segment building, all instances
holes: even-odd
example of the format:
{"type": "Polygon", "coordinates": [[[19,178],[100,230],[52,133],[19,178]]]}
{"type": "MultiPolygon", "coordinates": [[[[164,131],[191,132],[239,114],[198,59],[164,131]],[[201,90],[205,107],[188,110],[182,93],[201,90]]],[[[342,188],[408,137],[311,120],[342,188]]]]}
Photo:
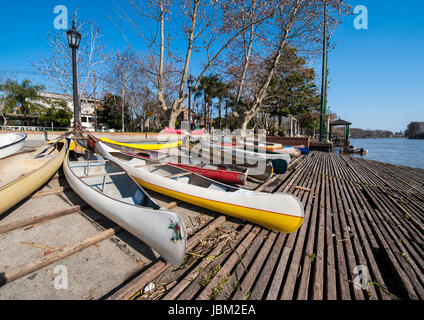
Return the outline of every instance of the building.
{"type": "MultiPolygon", "coordinates": [[[[80,98],[81,118],[81,123],[83,127],[89,131],[95,131],[96,121],[95,107],[99,102],[98,98],[97,100],[89,98],[82,97],[80,98]]],[[[73,97],[72,95],[47,92],[40,92],[39,95],[50,100],[63,101],[66,103],[68,109],[73,113],[73,97]]],[[[70,126],[73,127],[73,123],[74,121],[73,117],[72,117],[70,126]]],[[[47,107],[48,107],[48,104],[44,103],[40,103],[47,107]]]]}

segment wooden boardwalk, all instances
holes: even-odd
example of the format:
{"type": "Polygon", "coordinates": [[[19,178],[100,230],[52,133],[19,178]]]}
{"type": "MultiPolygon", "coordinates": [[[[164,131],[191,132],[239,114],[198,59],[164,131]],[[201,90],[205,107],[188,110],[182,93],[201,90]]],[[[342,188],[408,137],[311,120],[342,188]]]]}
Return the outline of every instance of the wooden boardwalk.
{"type": "Polygon", "coordinates": [[[424,170],[407,168],[334,154],[315,152],[305,158],[286,176],[276,180],[279,184],[264,189],[269,192],[289,192],[299,197],[305,207],[305,223],[297,233],[287,235],[279,234],[251,225],[242,225],[235,236],[219,238],[219,233],[215,238],[215,244],[200,256],[195,249],[187,255],[192,266],[175,281],[167,283],[165,273],[152,273],[149,278],[144,277],[143,285],[152,282],[156,284],[155,289],[144,293],[140,291],[134,296],[136,286],[129,291],[124,285],[119,294],[111,295],[111,299],[123,298],[122,293],[131,292],[135,299],[196,300],[262,300],[369,300],[424,299],[424,170]]]}
{"type": "MultiPolygon", "coordinates": [[[[152,193],[153,197],[163,205],[171,208],[181,215],[190,230],[186,259],[179,267],[169,265],[155,255],[146,256],[143,246],[117,226],[92,210],[76,196],[63,180],[53,179],[48,185],[11,211],[6,219],[0,223],[0,234],[5,244],[4,251],[12,256],[15,249],[9,247],[9,242],[21,251],[20,264],[0,271],[0,295],[11,296],[37,288],[33,280],[39,270],[64,260],[66,265],[81,271],[73,281],[85,283],[84,290],[75,290],[60,298],[88,297],[97,299],[190,300],[362,300],[424,299],[424,170],[408,168],[334,154],[314,152],[295,161],[287,174],[274,177],[262,185],[250,180],[246,187],[263,192],[287,192],[296,195],[305,206],[305,223],[298,232],[291,234],[280,234],[190,205],[175,202],[170,198],[152,193]],[[106,278],[99,273],[97,281],[106,281],[102,286],[98,285],[96,295],[82,291],[96,285],[86,279],[88,260],[93,270],[103,265],[106,278]],[[50,233],[55,228],[68,228],[64,219],[84,229],[81,233],[69,233],[68,237],[51,238],[50,233]],[[22,239],[34,247],[34,241],[54,246],[53,250],[46,246],[41,256],[35,259],[32,252],[22,252],[22,239]],[[126,269],[110,267],[109,257],[112,252],[116,263],[125,263],[126,269]],[[57,198],[63,198],[69,205],[56,207],[57,198]],[[47,212],[32,212],[31,207],[38,207],[47,212]],[[203,223],[192,224],[193,216],[203,223]],[[92,224],[101,232],[94,235],[92,224]],[[119,244],[119,250],[112,246],[112,241],[119,244]],[[92,217],[89,224],[84,217],[92,217]]],[[[46,289],[42,299],[54,298],[57,290],[46,289]]],[[[0,265],[10,263],[0,260],[0,265]]]]}

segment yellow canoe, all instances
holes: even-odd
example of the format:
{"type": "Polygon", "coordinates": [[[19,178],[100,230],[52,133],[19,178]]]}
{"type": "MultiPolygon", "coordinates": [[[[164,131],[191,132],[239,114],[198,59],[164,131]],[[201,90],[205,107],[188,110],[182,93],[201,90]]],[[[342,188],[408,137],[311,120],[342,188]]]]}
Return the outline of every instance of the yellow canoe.
{"type": "Polygon", "coordinates": [[[62,139],[61,141],[47,149],[48,145],[44,145],[31,152],[18,154],[7,158],[0,161],[0,215],[4,213],[18,203],[23,200],[34,192],[47,182],[60,168],[66,156],[66,140],[62,139]]]}
{"type": "Polygon", "coordinates": [[[154,151],[156,150],[171,149],[180,147],[182,145],[182,141],[180,140],[175,142],[165,143],[154,143],[138,144],[122,143],[118,142],[105,138],[100,138],[100,140],[106,143],[113,145],[130,148],[144,150],[150,150],[154,151]]]}

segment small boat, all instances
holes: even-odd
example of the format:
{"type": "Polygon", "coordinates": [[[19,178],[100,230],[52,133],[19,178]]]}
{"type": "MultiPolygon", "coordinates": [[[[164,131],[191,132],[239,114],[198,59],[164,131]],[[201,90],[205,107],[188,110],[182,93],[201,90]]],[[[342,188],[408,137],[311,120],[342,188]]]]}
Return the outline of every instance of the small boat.
{"type": "MultiPolygon", "coordinates": [[[[187,135],[188,133],[187,131],[179,129],[172,129],[168,127],[165,127],[163,131],[165,133],[175,134],[182,135],[187,135]]],[[[205,129],[199,129],[201,130],[196,130],[190,131],[190,134],[193,135],[204,135],[205,131],[205,129]]]]}
{"type": "MultiPolygon", "coordinates": [[[[161,162],[167,163],[201,175],[206,177],[223,183],[235,185],[244,185],[247,178],[248,169],[239,169],[234,167],[230,168],[228,166],[220,165],[222,166],[207,165],[201,162],[193,163],[192,158],[189,157],[189,153],[185,154],[179,153],[175,155],[169,155],[165,158],[161,158],[161,162]]],[[[149,154],[141,153],[137,153],[136,149],[132,152],[118,149],[123,153],[140,159],[149,160],[157,160],[149,156],[149,154]]],[[[96,140],[92,135],[91,138],[88,142],[88,147],[95,152],[96,140]]]]}
{"type": "Polygon", "coordinates": [[[0,159],[3,159],[23,149],[25,141],[27,137],[26,133],[18,132],[16,133],[1,133],[0,136],[0,159]]]}
{"type": "Polygon", "coordinates": [[[211,150],[210,148],[204,148],[199,144],[196,145],[190,144],[190,151],[182,147],[180,148],[180,152],[184,155],[190,155],[191,161],[208,165],[219,166],[223,166],[227,168],[227,170],[238,171],[245,169],[248,169],[248,176],[261,180],[268,180],[274,173],[279,174],[284,174],[288,169],[284,167],[286,162],[280,163],[282,161],[273,161],[259,162],[255,159],[241,161],[234,156],[222,152],[216,148],[211,150]]]}
{"type": "Polygon", "coordinates": [[[235,171],[231,170],[227,170],[225,166],[216,166],[206,165],[202,167],[198,166],[187,165],[173,162],[169,162],[169,164],[203,176],[213,180],[221,182],[226,184],[237,185],[244,185],[246,182],[248,169],[243,172],[235,171]]]}
{"type": "Polygon", "coordinates": [[[0,215],[30,195],[46,183],[60,168],[64,160],[66,153],[66,141],[62,139],[50,145],[44,145],[29,152],[12,155],[5,159],[0,160],[0,215]]]}
{"type": "Polygon", "coordinates": [[[187,235],[183,224],[178,215],[166,209],[160,207],[124,170],[119,164],[110,159],[104,159],[86,149],[87,157],[70,150],[77,144],[73,141],[64,163],[64,172],[69,184],[76,193],[93,208],[144,242],[155,250],[168,262],[175,265],[181,264],[185,256],[187,235]]]}
{"type": "Polygon", "coordinates": [[[136,180],[143,187],[176,199],[227,215],[243,219],[278,232],[289,233],[297,231],[303,223],[304,217],[304,210],[302,204],[295,196],[284,193],[271,194],[246,190],[224,184],[172,165],[155,161],[138,159],[111,148],[99,141],[96,145],[96,150],[105,158],[116,162],[136,180]]]}
{"type": "MultiPolygon", "coordinates": [[[[272,143],[261,141],[249,139],[241,139],[240,138],[239,143],[240,141],[242,146],[248,146],[252,148],[261,148],[269,150],[278,149],[282,149],[284,145],[277,143],[272,143]]],[[[224,136],[221,138],[221,142],[225,144],[234,145],[234,140],[224,136]]]]}
{"type": "Polygon", "coordinates": [[[264,150],[256,152],[248,150],[222,146],[218,144],[212,144],[200,138],[200,143],[202,147],[208,150],[212,150],[210,154],[217,154],[222,153],[228,157],[229,157],[236,161],[236,164],[241,164],[246,163],[252,165],[261,165],[265,164],[269,161],[271,161],[275,173],[280,174],[286,173],[291,160],[290,155],[286,154],[274,153],[268,153],[264,150]]]}
{"type": "Polygon", "coordinates": [[[173,142],[161,142],[153,143],[155,142],[143,143],[139,143],[135,144],[129,143],[123,143],[115,141],[110,139],[104,138],[100,138],[100,140],[106,143],[122,147],[133,148],[131,149],[150,150],[164,150],[168,149],[177,148],[181,146],[182,145],[182,141],[181,140],[173,142]]]}
{"type": "Polygon", "coordinates": [[[220,146],[228,148],[235,148],[243,150],[247,150],[251,152],[260,153],[265,153],[271,155],[283,154],[287,154],[293,157],[298,157],[301,155],[301,151],[299,149],[291,147],[286,147],[277,149],[271,148],[259,147],[255,146],[246,144],[247,145],[238,144],[240,145],[229,144],[225,143],[221,143],[220,146]]]}
{"type": "Polygon", "coordinates": [[[350,147],[349,149],[349,153],[354,154],[366,155],[368,154],[368,150],[362,148],[358,148],[350,147]]]}

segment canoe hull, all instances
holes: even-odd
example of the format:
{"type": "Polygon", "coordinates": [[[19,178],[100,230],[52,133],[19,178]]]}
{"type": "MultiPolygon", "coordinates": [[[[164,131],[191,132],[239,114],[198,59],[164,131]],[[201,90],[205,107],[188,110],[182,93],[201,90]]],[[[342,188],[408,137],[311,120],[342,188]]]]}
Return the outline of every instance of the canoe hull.
{"type": "MultiPolygon", "coordinates": [[[[281,233],[289,233],[297,231],[303,223],[304,217],[303,206],[297,198],[291,195],[283,193],[270,194],[264,193],[259,193],[236,188],[232,188],[236,192],[227,192],[222,189],[218,190],[185,183],[181,182],[177,179],[171,179],[140,168],[137,166],[147,163],[143,160],[131,161],[131,165],[112,156],[102,144],[98,143],[96,147],[98,151],[106,158],[115,161],[139,183],[143,187],[176,199],[189,203],[227,215],[243,219],[281,233]]],[[[226,186],[222,184],[217,185],[225,188],[226,186]]]]}
{"type": "Polygon", "coordinates": [[[24,133],[8,133],[6,134],[1,134],[0,137],[0,159],[3,159],[12,155],[17,152],[18,152],[23,149],[27,135],[24,133]]]}
{"type": "Polygon", "coordinates": [[[116,142],[116,141],[105,138],[100,138],[101,141],[109,144],[122,147],[126,147],[135,149],[144,150],[153,150],[151,151],[162,150],[171,149],[180,147],[182,145],[182,141],[181,140],[174,142],[169,143],[151,144],[145,143],[147,144],[136,144],[124,143],[116,142]]]}
{"type": "Polygon", "coordinates": [[[213,180],[221,182],[226,184],[239,185],[244,185],[246,181],[246,174],[240,173],[242,172],[231,171],[212,169],[207,169],[199,167],[194,166],[175,163],[169,163],[169,164],[198,174],[213,180]]]}
{"type": "MultiPolygon", "coordinates": [[[[134,178],[139,184],[145,188],[188,203],[217,212],[234,217],[246,220],[253,223],[270,229],[277,232],[284,233],[290,233],[295,232],[303,225],[304,217],[285,215],[279,213],[248,207],[238,204],[231,204],[231,200],[227,202],[210,199],[193,194],[186,193],[174,190],[148,182],[137,177],[138,175],[134,173],[134,178]]],[[[263,201],[269,201],[269,199],[257,199],[263,201]]]]}
{"type": "MultiPolygon", "coordinates": [[[[99,212],[157,251],[165,260],[172,264],[177,265],[182,264],[185,255],[187,236],[184,226],[177,214],[163,208],[156,210],[150,208],[129,204],[104,195],[81,181],[71,170],[68,159],[65,159],[64,166],[64,172],[68,182],[72,189],[86,202],[92,207],[99,212]],[[179,236],[175,237],[175,230],[170,227],[178,226],[179,236]]],[[[144,194],[147,196],[143,189],[144,194]]]]}
{"type": "Polygon", "coordinates": [[[29,196],[43,185],[58,171],[62,164],[66,155],[66,142],[62,142],[60,147],[61,147],[60,151],[55,157],[51,159],[40,168],[31,172],[20,178],[12,182],[0,189],[0,215],[15,205],[29,196]]]}

